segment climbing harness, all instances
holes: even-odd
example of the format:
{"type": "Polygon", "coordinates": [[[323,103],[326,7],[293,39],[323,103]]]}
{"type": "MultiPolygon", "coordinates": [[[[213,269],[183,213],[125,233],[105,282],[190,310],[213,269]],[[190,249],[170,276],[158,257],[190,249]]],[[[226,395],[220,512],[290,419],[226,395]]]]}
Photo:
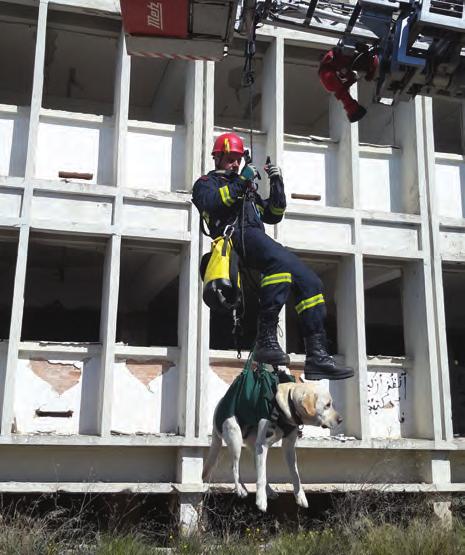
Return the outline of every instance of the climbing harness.
{"type": "Polygon", "coordinates": [[[222,429],[223,421],[232,416],[236,416],[240,424],[246,431],[257,425],[261,419],[266,419],[281,427],[286,435],[300,425],[293,426],[284,419],[282,413],[274,407],[277,406],[275,398],[279,383],[295,382],[295,378],[283,372],[268,372],[264,364],[258,364],[254,369],[253,351],[249,356],[243,369],[228,389],[226,393],[219,403],[216,411],[215,424],[218,430],[222,429]]]}

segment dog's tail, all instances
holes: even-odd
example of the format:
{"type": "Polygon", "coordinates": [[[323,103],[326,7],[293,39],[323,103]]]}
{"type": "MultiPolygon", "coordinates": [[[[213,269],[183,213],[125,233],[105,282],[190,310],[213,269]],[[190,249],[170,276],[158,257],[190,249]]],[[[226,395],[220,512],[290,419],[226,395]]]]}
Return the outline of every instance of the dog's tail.
{"type": "Polygon", "coordinates": [[[212,436],[212,442],[205,462],[203,468],[202,477],[203,481],[208,480],[217,460],[222,444],[222,439],[214,425],[212,436]]]}

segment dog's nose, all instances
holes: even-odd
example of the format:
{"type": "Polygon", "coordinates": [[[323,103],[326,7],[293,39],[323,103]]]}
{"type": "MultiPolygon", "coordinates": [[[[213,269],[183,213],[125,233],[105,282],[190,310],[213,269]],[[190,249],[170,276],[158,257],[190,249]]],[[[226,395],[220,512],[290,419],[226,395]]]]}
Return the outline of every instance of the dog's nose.
{"type": "Polygon", "coordinates": [[[337,423],[340,424],[342,423],[343,419],[339,414],[337,418],[337,423]]]}

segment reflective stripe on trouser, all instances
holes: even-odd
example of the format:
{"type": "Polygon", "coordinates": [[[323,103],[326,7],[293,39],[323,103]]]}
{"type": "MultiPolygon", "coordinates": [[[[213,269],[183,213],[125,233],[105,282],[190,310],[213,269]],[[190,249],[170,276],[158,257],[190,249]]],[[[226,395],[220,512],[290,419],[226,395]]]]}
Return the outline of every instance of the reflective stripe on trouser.
{"type": "MultiPolygon", "coordinates": [[[[322,299],[322,282],[315,273],[302,262],[300,258],[267,235],[259,228],[247,227],[244,232],[245,254],[246,265],[261,272],[262,276],[261,285],[259,292],[260,312],[267,311],[279,312],[288,299],[291,289],[295,294],[296,305],[303,303],[299,316],[304,336],[324,330],[323,324],[326,313],[325,303],[322,299]],[[313,297],[313,301],[306,302],[313,297]]],[[[236,232],[233,238],[236,249],[242,254],[242,243],[239,232],[236,232]]]]}

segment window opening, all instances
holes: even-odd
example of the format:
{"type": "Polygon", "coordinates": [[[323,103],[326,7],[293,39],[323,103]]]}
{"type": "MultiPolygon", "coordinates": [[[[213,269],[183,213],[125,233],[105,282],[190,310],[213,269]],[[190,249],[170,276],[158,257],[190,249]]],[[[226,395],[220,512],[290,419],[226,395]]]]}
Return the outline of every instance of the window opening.
{"type": "Polygon", "coordinates": [[[465,301],[465,267],[461,265],[445,265],[443,269],[443,283],[445,314],[446,333],[448,352],[449,368],[453,431],[455,436],[465,437],[465,324],[463,316],[463,308],[465,301]]]}
{"type": "Polygon", "coordinates": [[[177,60],[144,58],[135,56],[131,60],[131,77],[130,88],[129,119],[179,125],[184,123],[184,108],[186,76],[189,62],[177,60]]]}
{"type": "Polygon", "coordinates": [[[11,318],[13,295],[16,266],[18,242],[18,238],[16,233],[10,233],[4,230],[0,236],[0,340],[5,340],[9,338],[11,318]]]}
{"type": "Polygon", "coordinates": [[[320,83],[318,75],[319,61],[323,54],[320,50],[290,46],[285,46],[284,76],[284,133],[306,136],[313,135],[323,137],[329,137],[329,103],[330,95],[320,83]]]}
{"type": "Polygon", "coordinates": [[[33,76],[37,27],[38,8],[1,2],[0,7],[0,65],[2,72],[2,76],[0,80],[0,104],[6,104],[22,106],[30,106],[32,93],[33,76]]]}
{"type": "Polygon", "coordinates": [[[44,75],[43,108],[96,114],[108,116],[113,115],[113,108],[115,84],[115,72],[117,57],[117,46],[120,29],[120,23],[115,20],[65,12],[50,11],[48,18],[47,27],[44,75]]]}
{"type": "MultiPolygon", "coordinates": [[[[214,107],[214,119],[215,126],[230,128],[234,127],[250,129],[250,105],[249,88],[242,87],[242,74],[245,60],[244,55],[245,42],[237,39],[233,44],[229,55],[220,62],[215,64],[214,107]]],[[[263,57],[266,45],[257,41],[253,65],[255,72],[255,81],[253,85],[252,105],[253,109],[253,127],[257,130],[261,129],[262,85],[263,57]]]]}
{"type": "Polygon", "coordinates": [[[98,342],[100,338],[100,318],[104,257],[106,242],[102,239],[91,239],[73,236],[57,236],[35,233],[30,238],[27,263],[22,332],[22,341],[49,341],[98,342]]]}
{"type": "Polygon", "coordinates": [[[405,356],[404,333],[402,303],[402,269],[397,266],[369,264],[364,265],[365,315],[366,341],[367,355],[373,356],[383,355],[388,356],[405,356]]]}
{"type": "Polygon", "coordinates": [[[178,346],[178,341],[179,280],[180,268],[180,249],[176,246],[124,240],[121,249],[121,264],[116,341],[135,346],[178,346]]]}
{"type": "Polygon", "coordinates": [[[359,142],[371,144],[391,146],[397,146],[396,125],[396,116],[394,107],[372,102],[375,89],[375,84],[372,82],[366,82],[362,77],[358,82],[358,102],[367,110],[367,114],[359,121],[359,142]]]}
{"type": "Polygon", "coordinates": [[[447,153],[463,154],[462,135],[462,103],[447,99],[433,98],[433,117],[434,137],[435,151],[447,153]]]}

